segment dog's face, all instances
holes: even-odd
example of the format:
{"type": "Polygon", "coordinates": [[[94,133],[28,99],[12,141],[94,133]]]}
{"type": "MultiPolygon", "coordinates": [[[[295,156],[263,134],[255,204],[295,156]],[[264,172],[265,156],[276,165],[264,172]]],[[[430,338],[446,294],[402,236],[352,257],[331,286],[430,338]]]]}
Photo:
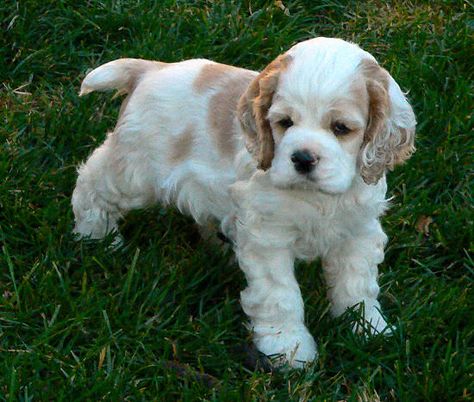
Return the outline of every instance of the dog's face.
{"type": "Polygon", "coordinates": [[[397,84],[389,74],[377,64],[372,56],[355,45],[336,39],[318,38],[300,43],[272,62],[251,84],[239,102],[239,116],[242,127],[247,137],[247,146],[258,162],[261,169],[268,170],[273,184],[283,188],[291,187],[306,188],[333,194],[343,193],[349,189],[355,177],[359,175],[369,184],[376,183],[383,176],[384,172],[407,159],[414,150],[415,117],[411,108],[397,84]]]}

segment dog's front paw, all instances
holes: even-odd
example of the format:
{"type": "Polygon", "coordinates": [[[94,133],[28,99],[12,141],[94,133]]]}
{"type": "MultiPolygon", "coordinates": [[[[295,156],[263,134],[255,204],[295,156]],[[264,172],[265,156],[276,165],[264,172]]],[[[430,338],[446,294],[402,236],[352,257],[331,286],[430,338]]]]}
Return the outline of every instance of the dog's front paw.
{"type": "Polygon", "coordinates": [[[281,366],[287,363],[294,368],[302,368],[308,363],[314,361],[317,357],[317,353],[316,344],[312,336],[304,326],[299,326],[289,329],[279,329],[269,326],[258,326],[253,328],[254,332],[254,343],[261,352],[270,357],[274,365],[281,366]]]}
{"type": "Polygon", "coordinates": [[[392,335],[392,328],[387,324],[378,307],[374,306],[369,308],[365,308],[364,315],[359,322],[356,322],[353,327],[353,331],[357,333],[363,333],[369,335],[375,335],[382,334],[387,336],[392,335]]]}

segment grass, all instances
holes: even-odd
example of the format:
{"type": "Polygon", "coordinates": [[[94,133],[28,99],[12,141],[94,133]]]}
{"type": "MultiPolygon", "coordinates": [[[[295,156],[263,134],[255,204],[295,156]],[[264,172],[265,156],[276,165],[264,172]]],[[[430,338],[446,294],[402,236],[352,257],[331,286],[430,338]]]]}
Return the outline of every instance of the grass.
{"type": "Polygon", "coordinates": [[[272,1],[40,1],[4,1],[0,6],[1,149],[0,156],[0,400],[232,400],[465,401],[474,399],[474,311],[472,243],[472,163],[473,159],[472,112],[472,5],[459,1],[427,1],[361,2],[336,0],[284,2],[289,14],[272,1]],[[135,211],[122,226],[128,248],[114,253],[103,243],[74,242],[71,233],[73,217],[69,204],[78,165],[102,140],[117,118],[119,100],[111,100],[108,94],[96,94],[79,99],[76,93],[87,69],[119,57],[139,57],[169,61],[198,57],[258,69],[296,42],[319,35],[335,36],[354,41],[375,55],[408,93],[418,118],[417,154],[403,167],[389,175],[389,191],[395,198],[383,224],[391,239],[381,268],[382,306],[397,330],[391,338],[376,337],[368,340],[350,333],[349,315],[332,321],[318,263],[298,265],[298,276],[306,303],[306,320],[319,345],[320,359],[306,371],[283,370],[274,374],[248,368],[240,346],[249,340],[238,298],[246,281],[227,255],[201,241],[191,221],[172,210],[135,211]]]}

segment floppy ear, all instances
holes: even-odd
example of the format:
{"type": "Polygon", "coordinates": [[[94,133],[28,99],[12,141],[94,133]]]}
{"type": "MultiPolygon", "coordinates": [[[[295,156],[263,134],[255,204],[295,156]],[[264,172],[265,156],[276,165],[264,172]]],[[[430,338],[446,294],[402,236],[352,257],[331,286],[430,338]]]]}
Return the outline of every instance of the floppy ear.
{"type": "Polygon", "coordinates": [[[267,170],[271,166],[274,155],[274,141],[269,121],[267,119],[268,111],[271,105],[274,93],[277,87],[280,74],[287,67],[291,57],[285,54],[279,56],[264,69],[251,83],[244,94],[240,98],[237,111],[240,123],[246,138],[246,146],[249,151],[257,161],[259,169],[267,170]]]}
{"type": "Polygon", "coordinates": [[[397,165],[402,163],[410,157],[415,150],[414,143],[416,121],[414,113],[406,98],[398,85],[392,77],[374,61],[366,60],[361,67],[366,78],[366,82],[369,99],[369,120],[364,137],[359,159],[361,176],[367,184],[375,184],[383,175],[387,169],[391,170],[397,165]]]}

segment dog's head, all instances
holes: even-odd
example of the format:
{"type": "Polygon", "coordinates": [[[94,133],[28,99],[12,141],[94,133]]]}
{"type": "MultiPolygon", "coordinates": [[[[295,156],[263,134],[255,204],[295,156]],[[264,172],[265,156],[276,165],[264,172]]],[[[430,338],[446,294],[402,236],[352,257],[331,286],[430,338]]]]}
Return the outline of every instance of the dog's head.
{"type": "Polygon", "coordinates": [[[247,147],[257,161],[260,169],[269,170],[272,182],[278,187],[304,187],[335,194],[346,192],[356,176],[360,175],[367,184],[377,183],[387,170],[409,158],[414,150],[415,117],[412,109],[398,85],[385,69],[380,67],[372,56],[355,45],[338,39],[316,38],[298,44],[272,62],[255,78],[239,101],[238,114],[241,125],[246,135],[247,147]]]}

